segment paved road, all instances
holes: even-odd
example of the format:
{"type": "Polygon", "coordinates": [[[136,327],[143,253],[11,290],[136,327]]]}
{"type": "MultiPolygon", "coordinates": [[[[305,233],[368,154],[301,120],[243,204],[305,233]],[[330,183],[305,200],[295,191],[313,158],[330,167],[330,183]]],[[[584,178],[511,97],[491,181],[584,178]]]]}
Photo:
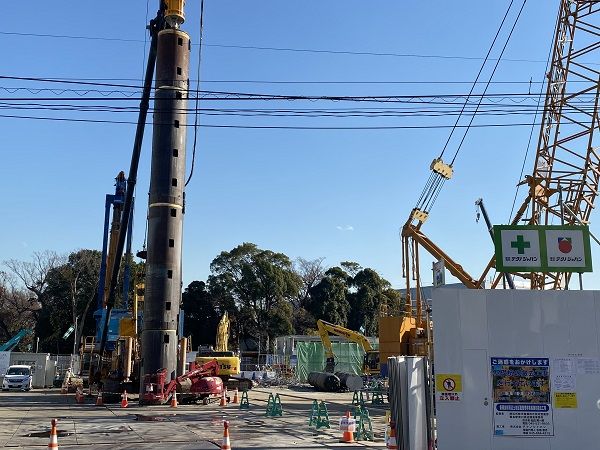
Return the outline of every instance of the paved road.
{"type": "Polygon", "coordinates": [[[32,391],[28,393],[16,392],[0,392],[0,446],[11,448],[44,448],[48,446],[50,422],[51,418],[58,418],[59,448],[154,449],[184,450],[193,449],[218,449],[221,443],[224,419],[230,421],[230,438],[233,449],[274,449],[293,448],[298,450],[335,447],[356,448],[373,447],[386,448],[383,439],[383,419],[385,408],[370,408],[376,438],[376,442],[362,442],[351,445],[339,443],[340,432],[336,430],[338,420],[350,403],[352,394],[329,394],[300,391],[265,389],[252,389],[250,393],[251,410],[241,410],[235,405],[220,408],[217,404],[205,405],[180,405],[176,410],[167,406],[140,407],[134,402],[129,403],[129,408],[123,409],[117,405],[95,406],[92,398],[86,399],[86,404],[76,404],[73,394],[63,395],[57,390],[32,391]],[[307,426],[312,399],[326,400],[331,420],[331,429],[317,432],[307,426]],[[284,411],[283,417],[270,418],[265,416],[266,399],[271,391],[280,393],[284,411]]]}

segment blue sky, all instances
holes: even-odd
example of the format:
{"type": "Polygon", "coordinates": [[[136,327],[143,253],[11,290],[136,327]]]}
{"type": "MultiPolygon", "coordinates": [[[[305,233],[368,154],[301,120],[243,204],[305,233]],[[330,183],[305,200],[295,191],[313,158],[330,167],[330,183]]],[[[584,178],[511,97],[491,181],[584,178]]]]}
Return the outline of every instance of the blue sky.
{"type": "MultiPolygon", "coordinates": [[[[184,246],[184,284],[208,277],[210,261],[220,252],[247,241],[294,257],[323,258],[328,266],[347,259],[375,269],[396,287],[402,287],[399,231],[425,184],[431,160],[440,152],[450,129],[456,117],[252,117],[200,115],[201,125],[324,127],[422,126],[418,129],[342,130],[199,128],[195,174],[187,188],[184,246]]],[[[202,90],[295,95],[343,96],[467,94],[509,2],[504,0],[451,2],[357,1],[303,2],[206,0],[201,74],[202,90]],[[380,55],[233,48],[225,46],[241,46],[371,53],[380,55]]],[[[104,195],[113,191],[113,179],[120,170],[128,170],[135,125],[0,118],[2,163],[0,184],[4,193],[4,219],[0,224],[0,259],[28,259],[33,251],[49,249],[61,252],[101,247],[104,195]]],[[[109,83],[140,84],[145,56],[146,0],[119,2],[118,8],[105,2],[71,2],[63,9],[51,2],[25,0],[4,5],[4,17],[19,17],[19,21],[7,21],[0,35],[0,76],[99,79],[109,83]],[[43,38],[5,33],[52,34],[106,39],[43,38]]],[[[494,250],[484,225],[475,223],[475,200],[482,196],[495,223],[507,222],[531,127],[523,125],[501,128],[484,127],[471,129],[455,164],[455,178],[447,183],[423,230],[472,274],[477,277],[494,250]]],[[[529,0],[493,80],[512,83],[492,84],[489,93],[527,93],[531,79],[533,93],[539,89],[552,36],[558,1],[529,0]]],[[[398,108],[397,104],[289,101],[254,102],[203,100],[201,108],[362,108],[398,108]]],[[[142,247],[149,176],[151,129],[147,126],[138,180],[134,248],[142,247]]],[[[0,114],[109,120],[136,121],[136,113],[17,110],[3,107],[0,114]]],[[[82,104],[82,100],[60,100],[75,97],[97,97],[109,94],[12,90],[2,89],[2,98],[55,98],[54,103],[82,104]]],[[[188,0],[185,28],[196,45],[199,40],[199,0],[188,0]]],[[[531,123],[532,115],[477,117],[474,124],[531,123]]],[[[86,88],[35,82],[0,80],[1,88],[86,88]]],[[[195,79],[199,47],[193,46],[190,72],[195,79]]],[[[530,173],[537,140],[536,129],[525,172],[530,173]]],[[[137,102],[100,100],[87,103],[135,106],[137,102]]],[[[429,283],[431,259],[424,256],[422,276],[429,283]]],[[[188,172],[193,131],[188,129],[188,172]]],[[[585,282],[587,288],[599,287],[588,275],[585,282]]],[[[157,2],[151,0],[149,17],[153,16],[157,2]]],[[[507,21],[511,25],[519,2],[507,21]]]]}

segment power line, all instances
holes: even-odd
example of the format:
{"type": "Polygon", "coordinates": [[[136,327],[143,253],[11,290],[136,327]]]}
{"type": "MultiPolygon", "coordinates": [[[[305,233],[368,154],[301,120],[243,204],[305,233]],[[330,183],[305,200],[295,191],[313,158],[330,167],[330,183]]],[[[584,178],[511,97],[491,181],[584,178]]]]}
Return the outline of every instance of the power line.
{"type": "MultiPolygon", "coordinates": [[[[350,131],[355,130],[394,130],[411,129],[418,130],[439,129],[452,128],[453,125],[413,125],[391,126],[286,126],[264,125],[245,125],[223,124],[199,124],[198,126],[202,128],[244,129],[269,129],[292,130],[346,130],[350,131]]],[[[91,123],[124,124],[135,124],[138,122],[95,119],[84,119],[57,117],[25,116],[16,115],[0,114],[0,117],[18,119],[44,120],[53,121],[91,123]]],[[[531,122],[525,123],[496,123],[472,125],[471,128],[501,128],[512,127],[531,126],[531,122]]],[[[186,124],[185,126],[192,127],[193,125],[186,124]]],[[[467,127],[465,125],[458,127],[467,127]]]]}
{"type": "MultiPolygon", "coordinates": [[[[460,110],[444,108],[436,108],[420,109],[412,108],[385,108],[309,109],[238,108],[186,108],[176,110],[180,114],[222,115],[227,116],[254,117],[337,117],[341,118],[352,117],[371,117],[375,118],[396,117],[447,117],[459,115],[473,115],[478,111],[472,110],[460,110]]],[[[0,108],[17,110],[94,112],[137,113],[138,109],[136,106],[90,105],[31,103],[0,102],[0,108]]],[[[484,116],[500,116],[535,115],[540,109],[534,105],[527,107],[507,105],[507,107],[499,108],[495,106],[488,109],[479,110],[478,114],[484,116]]],[[[589,115],[594,112],[594,105],[590,103],[587,107],[566,107],[565,111],[577,113],[584,113],[589,115]]],[[[150,111],[155,111],[151,107],[150,111]]]]}
{"type": "MultiPolygon", "coordinates": [[[[208,47],[232,49],[251,50],[318,54],[350,55],[359,56],[391,57],[404,58],[435,59],[458,60],[481,60],[481,57],[475,57],[456,55],[444,55],[388,52],[359,51],[324,49],[298,48],[290,47],[261,46],[232,44],[222,44],[216,43],[210,44],[202,43],[203,46],[208,47]]],[[[145,40],[106,37],[41,33],[32,33],[0,31],[0,35],[12,35],[24,37],[58,38],[65,39],[100,41],[107,41],[135,43],[143,43],[145,40]]],[[[542,63],[546,61],[525,59],[514,58],[516,59],[504,59],[504,61],[513,62],[542,63]]]]}
{"type": "MultiPolygon", "coordinates": [[[[344,85],[349,84],[397,84],[399,85],[412,84],[438,85],[443,84],[472,84],[474,81],[446,80],[349,80],[260,80],[216,79],[203,79],[201,83],[238,84],[340,84],[344,85]]],[[[72,81],[136,81],[141,82],[141,78],[88,78],[50,77],[42,77],[48,80],[59,81],[63,80],[72,81]]],[[[540,84],[544,84],[546,81],[522,80],[501,80],[499,81],[492,81],[492,84],[522,84],[527,85],[540,84]]],[[[571,83],[582,83],[586,81],[572,80],[571,83]]],[[[190,82],[197,82],[197,79],[190,79],[190,82]]],[[[487,83],[482,81],[476,83],[481,84],[487,83]]],[[[141,90],[141,85],[138,86],[141,90]]]]}

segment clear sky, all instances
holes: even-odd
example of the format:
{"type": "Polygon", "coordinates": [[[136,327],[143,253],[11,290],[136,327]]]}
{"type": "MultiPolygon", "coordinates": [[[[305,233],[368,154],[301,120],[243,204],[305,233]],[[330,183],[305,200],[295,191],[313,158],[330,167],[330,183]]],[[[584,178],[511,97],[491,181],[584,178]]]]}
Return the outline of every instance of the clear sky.
{"type": "MultiPolygon", "coordinates": [[[[376,270],[396,287],[402,287],[399,231],[427,181],[430,161],[438,155],[457,116],[447,114],[460,108],[451,98],[426,98],[422,104],[358,102],[202,100],[195,172],[187,190],[184,244],[184,284],[207,277],[211,260],[220,252],[247,241],[295,257],[324,258],[328,266],[349,259],[376,270]],[[298,127],[397,127],[385,129],[277,129],[211,128],[206,125],[298,127]],[[282,116],[232,115],[230,109],[297,110],[282,116]],[[298,116],[298,110],[320,110],[311,117],[298,116]],[[323,117],[337,109],[335,117],[323,117]]],[[[201,90],[289,95],[344,96],[425,96],[467,94],[509,3],[505,0],[423,1],[257,1],[205,0],[201,90]]],[[[0,117],[0,185],[4,194],[0,232],[0,259],[28,259],[33,251],[49,249],[61,252],[101,247],[105,193],[114,192],[113,179],[120,170],[128,171],[135,124],[34,120],[0,117]]],[[[155,13],[158,1],[135,0],[120,2],[53,2],[25,0],[3,4],[4,25],[0,34],[0,75],[140,85],[146,53],[145,24],[155,13]],[[72,37],[38,37],[29,34],[64,35],[72,37]]],[[[527,126],[485,127],[472,128],[455,163],[455,178],[446,184],[423,230],[474,276],[478,276],[494,250],[483,222],[475,223],[475,199],[483,197],[494,223],[507,223],[531,128],[527,126]]],[[[107,106],[135,106],[136,89],[0,79],[0,115],[136,122],[136,112],[107,110],[107,106]],[[41,110],[36,104],[99,106],[100,111],[41,110]],[[16,104],[28,104],[30,109],[15,109],[16,104]]],[[[558,0],[529,0],[495,75],[489,94],[525,94],[539,91],[556,19],[558,0]]],[[[138,181],[133,247],[142,247],[149,177],[151,126],[147,126],[138,181]]],[[[518,114],[478,115],[473,124],[531,124],[533,114],[518,114]]],[[[199,0],[187,0],[185,29],[197,45],[199,38],[199,0]]],[[[516,1],[500,39],[502,45],[522,1],[516,1]]],[[[530,173],[538,132],[536,128],[524,173],[530,173]]],[[[195,80],[199,47],[193,46],[190,71],[195,80]]],[[[431,280],[431,258],[423,257],[423,279],[431,280]]],[[[499,108],[518,108],[519,102],[499,97],[499,108]]],[[[193,133],[188,129],[188,172],[193,133]]],[[[589,275],[584,281],[587,288],[599,288],[589,275]]],[[[449,150],[456,151],[458,139],[452,140],[449,150]]]]}

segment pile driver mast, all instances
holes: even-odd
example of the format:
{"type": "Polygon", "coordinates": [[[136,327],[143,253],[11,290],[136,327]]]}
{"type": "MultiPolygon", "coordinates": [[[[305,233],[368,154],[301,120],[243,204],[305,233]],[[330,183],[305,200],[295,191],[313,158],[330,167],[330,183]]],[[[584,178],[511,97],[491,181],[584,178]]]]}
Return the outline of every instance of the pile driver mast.
{"type": "MultiPolygon", "coordinates": [[[[548,225],[555,221],[567,225],[588,224],[598,193],[600,177],[600,156],[596,132],[599,126],[600,73],[594,62],[600,59],[600,4],[593,0],[561,0],[553,44],[552,58],[547,76],[547,89],[533,172],[520,183],[528,187],[528,195],[512,220],[512,224],[548,225]]],[[[450,272],[469,288],[483,288],[485,279],[496,263],[493,255],[480,277],[474,278],[423,233],[421,229],[442,186],[452,175],[452,163],[446,164],[439,158],[432,163],[430,178],[419,201],[402,229],[402,246],[403,274],[406,278],[407,313],[412,314],[410,279],[416,280],[416,313],[418,323],[422,323],[419,268],[419,247],[425,248],[434,258],[443,259],[450,272]]],[[[524,273],[514,275],[530,280],[531,289],[567,289],[571,273],[524,273]]],[[[491,287],[496,288],[504,275],[497,273],[491,287]]]]}
{"type": "MultiPolygon", "coordinates": [[[[186,111],[189,83],[188,73],[191,44],[188,35],[179,29],[184,20],[184,0],[159,0],[158,14],[148,27],[151,39],[130,166],[122,205],[119,230],[125,230],[129,228],[142,144],[154,77],[155,83],[152,157],[148,221],[148,243],[145,284],[143,328],[141,334],[142,357],[140,363],[142,380],[145,375],[166,370],[167,383],[176,378],[178,341],[177,336],[181,295],[181,259],[185,174],[186,111]]],[[[111,268],[107,272],[107,293],[100,294],[105,300],[105,313],[101,325],[99,353],[105,352],[108,329],[115,302],[115,295],[121,259],[125,245],[126,233],[119,232],[111,268]]],[[[139,391],[144,392],[143,382],[139,391]]]]}
{"type": "MultiPolygon", "coordinates": [[[[191,44],[189,35],[179,28],[184,21],[184,0],[168,0],[160,3],[164,14],[164,26],[152,37],[156,44],[156,67],[151,174],[148,211],[148,241],[146,265],[143,322],[141,337],[141,377],[166,369],[167,382],[176,378],[178,341],[177,327],[179,322],[182,277],[181,269],[186,149],[186,112],[189,83],[189,60],[191,44]]],[[[145,389],[142,384],[141,394],[145,389]]]]}

